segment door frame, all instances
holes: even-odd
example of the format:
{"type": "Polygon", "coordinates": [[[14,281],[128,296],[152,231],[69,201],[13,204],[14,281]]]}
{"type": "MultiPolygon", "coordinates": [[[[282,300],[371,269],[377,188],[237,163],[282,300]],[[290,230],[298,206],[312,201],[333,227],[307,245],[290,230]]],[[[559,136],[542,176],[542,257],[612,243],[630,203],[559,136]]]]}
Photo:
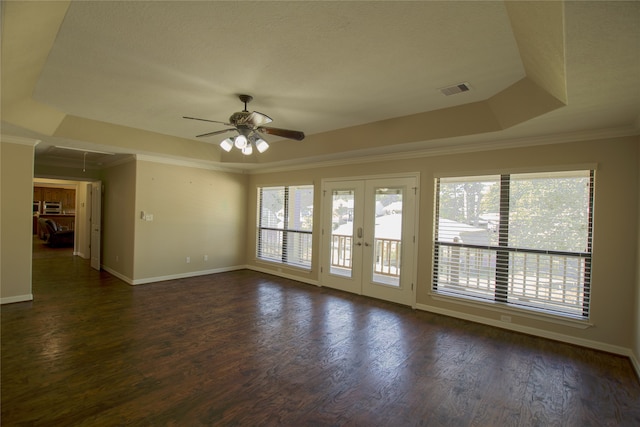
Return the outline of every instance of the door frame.
{"type": "Polygon", "coordinates": [[[100,271],[101,269],[101,254],[102,220],[102,203],[103,185],[101,180],[91,182],[90,187],[90,218],[89,216],[90,234],[89,238],[90,244],[90,262],[91,268],[100,271]]]}
{"type": "Polygon", "coordinates": [[[351,181],[384,180],[388,179],[411,178],[415,179],[416,184],[415,191],[415,209],[413,221],[414,237],[414,245],[412,265],[414,267],[408,272],[403,272],[403,274],[410,274],[410,279],[412,284],[411,295],[411,302],[410,306],[415,309],[416,305],[417,273],[418,263],[419,231],[418,227],[419,223],[419,218],[420,176],[420,172],[413,172],[409,173],[388,174],[376,175],[350,176],[321,179],[320,189],[322,193],[320,211],[321,236],[319,244],[319,286],[324,286],[324,280],[329,271],[323,271],[324,264],[329,254],[324,242],[324,218],[325,211],[327,208],[326,203],[330,203],[325,196],[325,189],[328,183],[351,181]]]}

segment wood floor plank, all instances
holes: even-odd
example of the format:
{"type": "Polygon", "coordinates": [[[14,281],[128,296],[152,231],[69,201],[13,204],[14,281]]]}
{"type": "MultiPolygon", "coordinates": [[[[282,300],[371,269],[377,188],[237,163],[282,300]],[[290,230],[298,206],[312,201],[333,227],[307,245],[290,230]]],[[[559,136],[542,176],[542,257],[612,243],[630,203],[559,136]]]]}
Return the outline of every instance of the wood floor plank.
{"type": "Polygon", "coordinates": [[[415,310],[402,306],[246,270],[131,287],[105,272],[91,270],[88,263],[64,250],[34,251],[34,302],[3,305],[1,312],[1,412],[3,425],[36,425],[109,426],[113,425],[170,426],[226,425],[395,426],[640,425],[640,384],[626,358],[415,310]]]}

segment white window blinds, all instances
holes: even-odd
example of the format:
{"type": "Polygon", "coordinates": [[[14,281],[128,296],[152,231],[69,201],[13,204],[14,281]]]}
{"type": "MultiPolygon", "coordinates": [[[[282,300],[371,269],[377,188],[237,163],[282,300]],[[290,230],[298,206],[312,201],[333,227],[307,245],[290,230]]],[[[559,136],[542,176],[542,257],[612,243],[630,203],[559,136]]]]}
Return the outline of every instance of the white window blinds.
{"type": "Polygon", "coordinates": [[[313,185],[305,186],[290,186],[262,187],[258,189],[258,203],[259,209],[258,216],[257,257],[259,259],[302,267],[307,269],[311,269],[313,212],[313,185]]]}
{"type": "Polygon", "coordinates": [[[590,297],[592,224],[594,172],[587,170],[555,173],[513,174],[436,179],[436,214],[434,230],[434,265],[433,288],[438,293],[461,297],[482,299],[571,317],[588,318],[590,297]]]}

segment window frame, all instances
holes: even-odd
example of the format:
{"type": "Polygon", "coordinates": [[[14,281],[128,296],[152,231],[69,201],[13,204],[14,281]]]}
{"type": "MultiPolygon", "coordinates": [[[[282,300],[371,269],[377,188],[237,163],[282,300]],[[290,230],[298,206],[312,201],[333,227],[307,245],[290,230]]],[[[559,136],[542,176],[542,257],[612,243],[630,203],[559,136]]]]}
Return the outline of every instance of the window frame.
{"type": "Polygon", "coordinates": [[[498,173],[464,174],[434,176],[434,205],[432,271],[431,291],[434,296],[439,297],[453,298],[461,302],[467,301],[472,304],[487,303],[510,309],[523,310],[524,313],[540,314],[566,320],[588,321],[590,317],[591,297],[591,270],[593,259],[592,247],[593,241],[593,221],[595,178],[595,167],[591,165],[582,167],[556,170],[516,171],[498,173]],[[561,175],[565,172],[584,172],[588,177],[588,192],[586,205],[587,213],[587,239],[585,251],[572,251],[541,249],[509,246],[509,236],[510,180],[511,175],[520,175],[529,174],[533,177],[548,178],[550,174],[557,173],[561,175]],[[500,192],[498,238],[498,244],[480,245],[438,241],[440,215],[440,184],[442,179],[454,179],[461,182],[481,182],[479,178],[489,176],[499,177],[498,183],[500,192]],[[509,297],[515,299],[515,295],[509,293],[509,281],[512,274],[510,260],[511,254],[531,254],[538,256],[576,257],[584,260],[581,290],[578,294],[582,304],[582,313],[579,315],[570,311],[550,308],[542,302],[538,308],[535,303],[525,304],[509,301],[509,297]],[[443,246],[460,249],[487,250],[495,251],[496,264],[495,269],[493,298],[474,295],[467,291],[454,292],[438,289],[440,251],[443,246]]]}
{"type": "MultiPolygon", "coordinates": [[[[256,259],[262,262],[267,262],[285,265],[289,267],[298,268],[309,271],[312,269],[313,231],[293,228],[290,228],[289,224],[290,206],[290,188],[307,188],[311,190],[313,199],[316,187],[312,184],[300,184],[298,185],[266,185],[257,187],[257,211],[256,244],[256,259]],[[263,189],[282,189],[282,193],[284,198],[282,206],[283,212],[283,228],[271,226],[263,226],[262,203],[263,205],[263,189]],[[308,263],[291,261],[291,254],[289,242],[291,238],[290,233],[292,233],[302,236],[308,236],[309,241],[307,245],[309,253],[305,258],[308,259],[308,263]],[[282,233],[280,248],[280,259],[263,255],[264,248],[262,244],[263,240],[261,236],[263,231],[269,231],[278,233],[282,233]]],[[[313,215],[311,215],[311,228],[313,228],[313,215]]]]}

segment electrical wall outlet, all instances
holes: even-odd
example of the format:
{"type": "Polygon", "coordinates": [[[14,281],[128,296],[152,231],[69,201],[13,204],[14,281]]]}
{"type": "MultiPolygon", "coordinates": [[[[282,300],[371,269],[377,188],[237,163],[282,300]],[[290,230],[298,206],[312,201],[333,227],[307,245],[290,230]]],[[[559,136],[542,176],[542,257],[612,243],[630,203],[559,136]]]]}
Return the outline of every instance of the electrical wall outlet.
{"type": "Polygon", "coordinates": [[[189,256],[187,256],[186,258],[186,262],[188,265],[191,261],[189,256]]]}
{"type": "Polygon", "coordinates": [[[203,259],[205,262],[208,261],[208,255],[204,255],[203,259]]]}

